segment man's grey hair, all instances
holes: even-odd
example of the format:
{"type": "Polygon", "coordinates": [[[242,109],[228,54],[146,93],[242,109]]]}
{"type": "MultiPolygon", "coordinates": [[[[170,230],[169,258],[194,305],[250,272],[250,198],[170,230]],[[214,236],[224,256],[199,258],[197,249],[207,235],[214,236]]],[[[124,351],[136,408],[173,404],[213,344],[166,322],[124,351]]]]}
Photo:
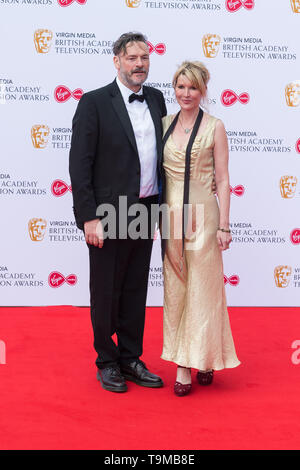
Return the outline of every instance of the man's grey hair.
{"type": "Polygon", "coordinates": [[[122,51],[125,55],[126,51],[127,45],[132,42],[143,42],[147,45],[147,40],[146,36],[141,33],[137,32],[129,32],[121,35],[114,43],[113,48],[113,52],[115,56],[118,56],[122,51]]]}

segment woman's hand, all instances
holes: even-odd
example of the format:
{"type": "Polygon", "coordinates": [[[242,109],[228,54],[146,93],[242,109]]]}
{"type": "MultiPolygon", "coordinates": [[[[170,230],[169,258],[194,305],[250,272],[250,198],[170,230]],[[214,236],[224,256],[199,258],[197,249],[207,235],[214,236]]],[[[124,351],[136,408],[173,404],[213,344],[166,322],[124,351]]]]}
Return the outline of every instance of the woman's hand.
{"type": "Polygon", "coordinates": [[[231,233],[227,232],[224,232],[220,230],[217,230],[217,239],[220,250],[222,250],[223,251],[228,249],[232,239],[231,233]]]}

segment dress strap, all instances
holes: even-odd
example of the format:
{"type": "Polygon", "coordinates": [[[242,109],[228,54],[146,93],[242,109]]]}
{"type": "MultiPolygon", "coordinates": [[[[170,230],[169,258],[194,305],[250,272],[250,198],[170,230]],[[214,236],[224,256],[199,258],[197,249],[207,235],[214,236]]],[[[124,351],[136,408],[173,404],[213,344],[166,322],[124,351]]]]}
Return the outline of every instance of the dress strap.
{"type": "Polygon", "coordinates": [[[180,112],[179,111],[171,123],[166,132],[163,138],[162,145],[162,151],[163,153],[164,149],[166,143],[168,139],[172,133],[177,123],[179,116],[180,112]]]}
{"type": "Polygon", "coordinates": [[[182,229],[182,257],[184,252],[184,244],[186,228],[188,220],[188,210],[187,206],[189,202],[189,197],[190,175],[190,167],[191,153],[192,147],[200,126],[203,116],[203,112],[201,108],[199,108],[199,112],[197,117],[186,149],[185,160],[185,168],[184,183],[183,206],[182,229]]]}
{"type": "MultiPolygon", "coordinates": [[[[183,200],[182,223],[182,257],[184,252],[184,243],[186,230],[188,219],[188,210],[187,206],[189,202],[190,171],[190,167],[191,153],[192,147],[200,126],[203,116],[203,112],[201,108],[200,108],[195,122],[193,128],[192,132],[187,145],[185,156],[185,168],[184,181],[183,200]]],[[[167,141],[174,129],[177,123],[179,116],[180,112],[178,112],[171,124],[167,130],[163,138],[162,147],[162,151],[164,151],[164,147],[167,141]]]]}

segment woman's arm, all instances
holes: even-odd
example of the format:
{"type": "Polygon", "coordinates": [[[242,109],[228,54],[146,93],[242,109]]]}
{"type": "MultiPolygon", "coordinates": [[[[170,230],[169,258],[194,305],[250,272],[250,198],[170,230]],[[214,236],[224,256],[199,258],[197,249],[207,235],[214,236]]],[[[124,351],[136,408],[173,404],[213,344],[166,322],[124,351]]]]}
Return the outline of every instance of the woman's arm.
{"type": "MultiPolygon", "coordinates": [[[[229,157],[227,135],[223,123],[218,120],[216,126],[214,140],[214,151],[215,173],[215,177],[219,202],[220,218],[218,227],[229,231],[230,192],[228,166],[228,161],[229,157]]],[[[225,250],[229,248],[229,244],[232,240],[230,232],[223,232],[219,230],[217,232],[217,237],[220,249],[225,250]]]]}

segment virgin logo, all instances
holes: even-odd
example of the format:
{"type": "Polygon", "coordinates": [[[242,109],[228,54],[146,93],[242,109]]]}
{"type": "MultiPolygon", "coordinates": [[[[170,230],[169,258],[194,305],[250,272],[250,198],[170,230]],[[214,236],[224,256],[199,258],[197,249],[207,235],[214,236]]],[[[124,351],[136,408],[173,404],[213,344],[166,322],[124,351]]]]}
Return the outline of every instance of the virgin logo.
{"type": "Polygon", "coordinates": [[[53,288],[57,288],[61,286],[66,282],[68,285],[73,286],[77,283],[77,277],[75,274],[71,274],[66,277],[64,276],[59,272],[51,272],[49,276],[48,277],[48,282],[49,286],[53,288]]]}
{"type": "Polygon", "coordinates": [[[247,10],[251,10],[253,9],[255,4],[254,0],[226,0],[225,3],[226,7],[229,12],[235,12],[239,10],[239,9],[243,7],[247,10]]]}
{"type": "Polygon", "coordinates": [[[238,95],[233,91],[229,89],[227,89],[222,92],[221,99],[221,101],[223,105],[228,107],[233,105],[234,104],[238,101],[242,104],[246,104],[249,102],[250,98],[249,94],[245,92],[244,92],[239,95],[238,95]]]}
{"type": "Polygon", "coordinates": [[[163,43],[158,43],[155,47],[151,42],[147,41],[147,42],[149,49],[149,54],[153,54],[151,53],[155,52],[159,55],[161,55],[165,54],[166,50],[166,45],[163,43]]]}
{"type": "Polygon", "coordinates": [[[82,5],[86,4],[87,0],[57,0],[59,5],[62,7],[66,7],[70,5],[75,2],[79,3],[78,4],[82,5]]]}
{"type": "Polygon", "coordinates": [[[228,278],[225,274],[224,277],[224,285],[229,284],[232,286],[237,286],[239,284],[240,280],[239,276],[237,275],[233,275],[229,277],[228,278]]]}
{"type": "Polygon", "coordinates": [[[74,90],[73,92],[68,88],[66,86],[60,85],[62,86],[57,86],[54,91],[54,95],[55,99],[58,103],[62,103],[67,101],[72,97],[77,100],[79,101],[81,98],[83,94],[83,90],[79,88],[74,90]]]}
{"type": "Polygon", "coordinates": [[[230,194],[233,194],[239,197],[243,196],[245,191],[245,189],[243,185],[238,185],[234,187],[230,186],[230,194]]]}
{"type": "Polygon", "coordinates": [[[54,196],[59,197],[63,196],[65,193],[69,191],[72,192],[72,188],[63,181],[58,179],[53,182],[51,186],[51,191],[54,196]]]}
{"type": "Polygon", "coordinates": [[[156,229],[154,235],[153,239],[155,240],[153,241],[160,239],[160,233],[159,229],[156,229]]]}
{"type": "Polygon", "coordinates": [[[295,147],[297,152],[300,154],[300,138],[299,138],[296,143],[295,147]]]}
{"type": "Polygon", "coordinates": [[[300,228],[297,228],[293,230],[290,235],[290,239],[293,244],[298,245],[300,244],[300,228]]]}

